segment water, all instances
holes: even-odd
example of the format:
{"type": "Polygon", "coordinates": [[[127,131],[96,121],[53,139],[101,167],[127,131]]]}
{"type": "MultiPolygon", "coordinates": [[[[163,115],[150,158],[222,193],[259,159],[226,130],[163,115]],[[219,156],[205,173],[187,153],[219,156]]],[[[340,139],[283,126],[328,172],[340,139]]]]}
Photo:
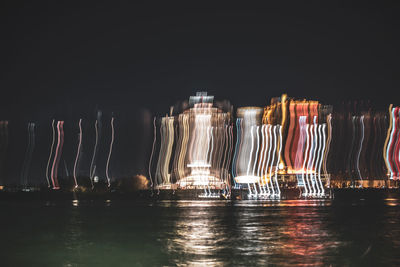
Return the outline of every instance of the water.
{"type": "Polygon", "coordinates": [[[207,264],[221,266],[239,266],[270,265],[289,266],[294,265],[371,266],[400,265],[400,200],[396,198],[379,200],[313,201],[298,200],[273,202],[239,201],[172,201],[150,202],[118,201],[55,201],[51,202],[33,201],[0,201],[1,217],[0,224],[1,228],[0,243],[1,266],[199,266],[207,264]]]}

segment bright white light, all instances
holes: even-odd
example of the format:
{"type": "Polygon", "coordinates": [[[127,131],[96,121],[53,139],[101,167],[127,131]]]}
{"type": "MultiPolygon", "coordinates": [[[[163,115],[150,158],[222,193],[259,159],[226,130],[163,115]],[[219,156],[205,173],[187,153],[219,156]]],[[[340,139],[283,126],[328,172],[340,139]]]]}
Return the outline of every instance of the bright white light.
{"type": "Polygon", "coordinates": [[[279,163],[279,170],[283,170],[284,168],[284,164],[283,163],[279,163]]]}
{"type": "Polygon", "coordinates": [[[238,183],[246,184],[251,183],[256,183],[260,182],[260,177],[256,176],[247,175],[245,176],[241,176],[235,177],[235,181],[238,183]]]}

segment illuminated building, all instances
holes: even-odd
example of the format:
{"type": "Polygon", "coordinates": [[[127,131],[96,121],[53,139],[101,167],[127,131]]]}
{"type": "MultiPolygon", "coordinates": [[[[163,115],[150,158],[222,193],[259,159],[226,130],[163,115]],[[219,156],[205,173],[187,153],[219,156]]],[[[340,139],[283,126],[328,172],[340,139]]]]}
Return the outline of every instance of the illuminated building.
{"type": "Polygon", "coordinates": [[[277,178],[277,173],[280,160],[281,134],[281,125],[262,124],[263,109],[255,107],[238,108],[237,115],[237,133],[238,138],[235,153],[235,159],[233,172],[235,176],[234,180],[238,187],[246,186],[249,192],[248,197],[263,197],[280,198],[280,190],[277,178]]]}
{"type": "Polygon", "coordinates": [[[331,127],[330,122],[332,110],[331,106],[323,106],[318,101],[296,100],[289,99],[284,95],[279,98],[272,98],[271,104],[263,109],[253,107],[239,108],[237,112],[237,139],[232,170],[235,182],[239,188],[247,187],[250,197],[281,198],[280,180],[287,177],[290,182],[290,177],[295,178],[302,194],[307,197],[325,197],[325,179],[328,175],[326,169],[326,161],[329,150],[331,137],[331,127]]]}
{"type": "MultiPolygon", "coordinates": [[[[219,107],[215,106],[213,96],[209,96],[204,92],[199,92],[194,96],[190,97],[188,107],[181,113],[174,116],[168,116],[162,117],[159,123],[159,129],[160,143],[155,172],[154,186],[159,189],[177,188],[186,189],[205,189],[208,195],[210,189],[225,189],[229,190],[231,177],[229,172],[231,161],[233,139],[233,135],[231,121],[230,104],[226,104],[219,107]]],[[[150,169],[151,178],[153,176],[150,169]]]]}

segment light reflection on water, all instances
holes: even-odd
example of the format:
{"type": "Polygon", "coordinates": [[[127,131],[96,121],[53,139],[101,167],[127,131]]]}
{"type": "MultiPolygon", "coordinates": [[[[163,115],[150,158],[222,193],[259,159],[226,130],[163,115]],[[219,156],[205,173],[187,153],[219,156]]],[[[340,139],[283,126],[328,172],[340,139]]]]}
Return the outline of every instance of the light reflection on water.
{"type": "Polygon", "coordinates": [[[77,200],[66,203],[57,201],[37,202],[0,203],[0,207],[7,216],[1,220],[0,225],[5,230],[0,241],[0,250],[7,265],[18,266],[24,265],[53,266],[197,266],[212,265],[216,266],[269,265],[289,266],[294,265],[331,265],[335,266],[350,265],[395,265],[399,263],[400,235],[399,198],[387,198],[375,201],[359,200],[333,201],[329,200],[243,201],[176,201],[142,202],[106,200],[102,201],[89,201],[77,200]]]}
{"type": "Polygon", "coordinates": [[[231,260],[231,255],[241,255],[233,261],[237,264],[248,264],[265,265],[270,263],[282,265],[297,263],[321,265],[324,253],[325,255],[328,249],[335,249],[338,245],[338,241],[328,231],[316,215],[309,211],[309,207],[329,206],[331,202],[314,200],[310,201],[297,200],[299,201],[266,202],[248,201],[236,202],[229,207],[235,214],[230,218],[224,218],[224,214],[211,212],[210,209],[227,205],[226,203],[216,202],[179,202],[175,205],[184,210],[177,219],[167,238],[167,249],[170,253],[180,255],[174,263],[180,264],[183,258],[187,258],[190,265],[202,265],[206,262],[218,265],[231,260]],[[283,210],[279,207],[295,207],[295,209],[283,210]]]}

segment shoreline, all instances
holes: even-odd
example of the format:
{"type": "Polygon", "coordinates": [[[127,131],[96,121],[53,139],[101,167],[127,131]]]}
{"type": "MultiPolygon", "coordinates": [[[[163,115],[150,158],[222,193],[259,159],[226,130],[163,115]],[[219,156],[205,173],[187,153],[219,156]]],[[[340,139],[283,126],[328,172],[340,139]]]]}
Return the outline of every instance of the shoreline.
{"type": "Polygon", "coordinates": [[[300,196],[300,192],[298,188],[282,189],[282,194],[280,199],[266,198],[249,198],[247,194],[248,190],[233,189],[231,193],[231,197],[224,198],[220,191],[214,191],[213,196],[203,196],[204,190],[197,189],[175,190],[140,190],[128,192],[118,191],[98,192],[92,191],[86,192],[42,190],[28,192],[18,191],[0,191],[0,201],[15,200],[105,200],[118,200],[151,201],[174,200],[239,200],[269,201],[292,200],[306,200],[341,199],[383,199],[400,197],[400,190],[397,188],[337,188],[327,189],[325,197],[308,197],[300,196]]]}

